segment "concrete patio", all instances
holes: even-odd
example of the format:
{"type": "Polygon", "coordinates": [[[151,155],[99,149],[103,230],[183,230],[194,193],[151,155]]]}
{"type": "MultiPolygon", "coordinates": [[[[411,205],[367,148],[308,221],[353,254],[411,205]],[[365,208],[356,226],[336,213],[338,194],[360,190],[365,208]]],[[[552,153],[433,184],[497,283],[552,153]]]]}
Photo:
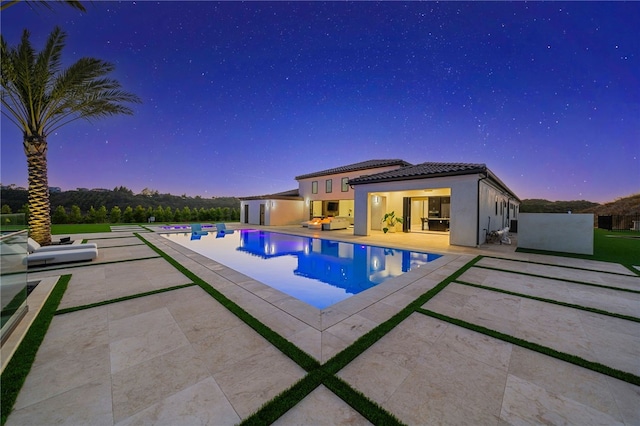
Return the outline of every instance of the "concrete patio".
{"type": "MultiPolygon", "coordinates": [[[[640,376],[640,323],[580,309],[553,304],[528,297],[541,298],[638,318],[640,310],[640,278],[621,265],[576,259],[517,253],[514,245],[486,245],[476,249],[449,246],[445,237],[433,234],[378,234],[356,238],[348,231],[316,231],[293,227],[272,227],[268,230],[441,253],[442,258],[321,311],[237,272],[141,228],[121,229],[117,232],[72,236],[99,244],[100,257],[90,264],[30,272],[28,280],[43,280],[30,297],[30,303],[39,304],[62,274],[73,275],[58,309],[75,307],[188,284],[192,281],[134,235],[134,231],[293,344],[323,364],[354,341],[387,320],[475,258],[485,256],[425,304],[422,308],[640,376]]],[[[55,316],[6,425],[192,425],[232,425],[244,420],[270,400],[306,376],[307,372],[197,285],[55,316]]],[[[337,376],[407,424],[640,424],[640,387],[420,313],[416,311],[338,372],[337,376]]],[[[280,424],[369,424],[368,420],[324,386],[319,386],[275,423],[280,424]]],[[[2,347],[3,366],[11,348],[2,347]]]]}

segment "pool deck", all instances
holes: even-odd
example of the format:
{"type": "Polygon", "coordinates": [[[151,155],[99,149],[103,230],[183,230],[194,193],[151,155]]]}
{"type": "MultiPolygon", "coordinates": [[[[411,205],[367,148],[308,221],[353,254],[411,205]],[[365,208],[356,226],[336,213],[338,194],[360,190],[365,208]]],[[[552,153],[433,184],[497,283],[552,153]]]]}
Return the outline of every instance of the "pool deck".
{"type": "MultiPolygon", "coordinates": [[[[376,234],[366,237],[353,236],[351,230],[324,231],[295,227],[271,227],[267,230],[438,253],[444,256],[424,266],[325,309],[316,309],[142,228],[126,227],[102,234],[73,235],[99,244],[99,258],[89,264],[29,272],[29,281],[42,280],[29,299],[30,306],[38,306],[62,274],[73,275],[58,309],[70,308],[188,284],[193,282],[134,235],[134,231],[264,324],[322,364],[350,346],[357,339],[389,319],[478,256],[484,257],[334,374],[406,424],[613,424],[640,425],[640,387],[428,315],[430,311],[640,376],[640,322],[577,308],[582,307],[638,318],[640,310],[640,277],[619,264],[515,252],[516,245],[484,245],[479,248],[449,247],[446,236],[435,234],[376,234]],[[540,298],[570,304],[574,307],[545,302],[540,298]]],[[[270,400],[306,376],[305,370],[196,285],[54,316],[6,425],[126,425],[149,424],[178,425],[229,425],[241,422],[270,400]]],[[[368,420],[322,384],[277,420],[276,424],[370,424],[368,420]]],[[[2,348],[3,369],[12,346],[19,342],[11,341],[2,348]]]]}

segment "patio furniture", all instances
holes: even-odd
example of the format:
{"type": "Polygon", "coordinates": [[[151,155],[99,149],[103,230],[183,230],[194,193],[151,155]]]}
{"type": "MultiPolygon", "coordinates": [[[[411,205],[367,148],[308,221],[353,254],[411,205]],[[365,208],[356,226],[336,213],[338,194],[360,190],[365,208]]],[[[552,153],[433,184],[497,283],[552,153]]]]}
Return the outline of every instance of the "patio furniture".
{"type": "Polygon", "coordinates": [[[39,265],[48,265],[52,264],[73,262],[93,260],[98,257],[98,249],[95,243],[78,244],[58,245],[42,247],[37,242],[28,237],[27,244],[28,254],[23,260],[23,264],[30,266],[39,265]]]}
{"type": "Polygon", "coordinates": [[[330,219],[328,223],[323,223],[322,226],[322,230],[331,230],[346,229],[348,228],[350,224],[348,220],[344,218],[340,217],[335,217],[330,219]]]}
{"type": "Polygon", "coordinates": [[[302,228],[303,227],[308,227],[314,229],[320,229],[323,223],[328,223],[330,219],[329,218],[315,217],[309,221],[305,221],[301,223],[302,228]]]}
{"type": "Polygon", "coordinates": [[[192,232],[191,235],[191,240],[200,240],[202,236],[204,236],[208,235],[208,232],[202,230],[202,225],[200,224],[191,224],[190,227],[192,232]]]}
{"type": "Polygon", "coordinates": [[[231,229],[227,229],[225,223],[218,223],[215,225],[218,234],[226,235],[227,234],[233,234],[235,230],[231,229]]]}
{"type": "Polygon", "coordinates": [[[97,244],[93,243],[75,244],[52,245],[50,246],[42,246],[33,239],[29,237],[27,241],[27,249],[28,253],[38,253],[56,251],[74,250],[85,249],[90,249],[92,248],[97,249],[97,244]]]}

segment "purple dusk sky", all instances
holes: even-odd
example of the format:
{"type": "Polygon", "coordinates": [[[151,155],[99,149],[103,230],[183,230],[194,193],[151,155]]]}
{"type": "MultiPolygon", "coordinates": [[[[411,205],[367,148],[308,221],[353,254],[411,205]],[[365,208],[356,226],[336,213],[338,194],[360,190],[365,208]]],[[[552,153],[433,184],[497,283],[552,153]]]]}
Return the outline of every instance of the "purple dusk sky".
{"type": "MultiPolygon", "coordinates": [[[[605,202],[640,192],[640,3],[634,2],[408,2],[272,2],[86,2],[87,14],[59,4],[50,9],[18,4],[1,13],[1,33],[11,46],[17,45],[23,29],[30,29],[33,44],[38,51],[56,24],[69,34],[63,56],[66,66],[86,55],[116,63],[115,77],[125,89],[138,95],[145,103],[133,106],[136,115],[109,118],[91,123],[77,121],[48,136],[49,184],[64,189],[127,186],[137,193],[146,187],[165,193],[210,196],[245,196],[272,193],[296,188],[295,176],[371,159],[399,158],[415,164],[428,161],[484,163],[520,197],[605,202]]],[[[1,183],[27,186],[27,170],[21,131],[3,116],[1,124],[1,183]]]]}

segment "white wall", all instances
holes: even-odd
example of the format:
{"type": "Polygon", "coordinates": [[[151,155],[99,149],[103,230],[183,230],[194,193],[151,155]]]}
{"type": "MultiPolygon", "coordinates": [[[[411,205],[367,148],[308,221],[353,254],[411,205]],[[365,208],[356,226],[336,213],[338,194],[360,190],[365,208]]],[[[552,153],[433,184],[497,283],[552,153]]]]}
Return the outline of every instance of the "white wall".
{"type": "Polygon", "coordinates": [[[354,190],[349,186],[347,191],[343,192],[341,182],[343,177],[354,178],[364,175],[368,175],[397,169],[400,166],[396,166],[382,167],[373,169],[353,171],[347,173],[343,173],[307,178],[299,180],[299,194],[306,200],[349,200],[354,199],[354,190]],[[326,193],[326,180],[332,180],[332,193],[326,193]],[[312,181],[318,181],[318,194],[312,194],[312,181]]]}
{"type": "Polygon", "coordinates": [[[245,205],[248,205],[249,213],[248,224],[259,225],[260,223],[260,204],[265,204],[268,200],[247,200],[241,202],[241,222],[244,221],[244,213],[245,205]]]}
{"type": "Polygon", "coordinates": [[[369,235],[369,229],[380,229],[379,224],[373,223],[368,212],[372,209],[371,202],[371,193],[381,196],[385,203],[384,208],[386,212],[395,211],[397,216],[402,216],[402,200],[405,195],[401,191],[450,188],[451,196],[451,211],[450,244],[466,246],[476,246],[477,211],[477,175],[463,175],[446,177],[366,184],[355,186],[355,212],[354,235],[369,235]]]}
{"type": "Polygon", "coordinates": [[[532,249],[593,255],[594,219],[593,214],[563,214],[541,213],[520,213],[518,220],[518,247],[532,249]]]}
{"type": "Polygon", "coordinates": [[[260,225],[260,204],[265,204],[265,217],[264,226],[278,226],[299,224],[303,221],[308,219],[305,215],[304,201],[300,200],[266,200],[262,199],[260,200],[246,200],[241,202],[241,221],[244,221],[244,206],[249,205],[249,220],[248,224],[256,225],[260,225]]]}
{"type": "Polygon", "coordinates": [[[450,244],[463,246],[474,247],[477,245],[477,239],[476,232],[478,225],[477,221],[478,213],[478,175],[465,175],[463,176],[457,176],[441,179],[447,179],[451,188],[451,201],[450,244]]]}
{"type": "Polygon", "coordinates": [[[519,218],[517,213],[519,202],[509,196],[486,180],[480,180],[479,217],[480,222],[478,240],[481,244],[485,242],[487,232],[503,229],[505,227],[510,226],[510,220],[519,218]],[[497,214],[496,211],[496,199],[497,201],[497,214]]]}
{"type": "Polygon", "coordinates": [[[371,206],[371,197],[365,188],[355,190],[354,205],[354,235],[369,235],[369,231],[371,224],[369,210],[371,206]]]}
{"type": "Polygon", "coordinates": [[[308,220],[305,216],[304,202],[301,200],[270,200],[267,202],[265,214],[265,225],[274,226],[292,225],[299,224],[303,221],[308,220]]]}

